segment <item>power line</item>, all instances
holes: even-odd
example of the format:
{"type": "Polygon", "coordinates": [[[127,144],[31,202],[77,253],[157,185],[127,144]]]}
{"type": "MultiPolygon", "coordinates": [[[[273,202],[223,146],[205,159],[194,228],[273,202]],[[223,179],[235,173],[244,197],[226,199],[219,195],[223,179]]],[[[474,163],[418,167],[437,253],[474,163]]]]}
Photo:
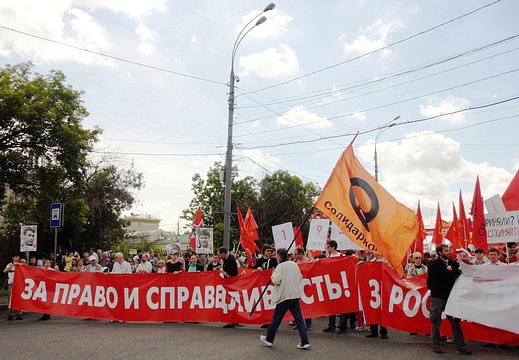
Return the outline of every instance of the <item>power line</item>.
{"type": "Polygon", "coordinates": [[[93,153],[104,154],[126,155],[139,156],[161,156],[184,157],[192,157],[217,156],[221,156],[225,153],[154,153],[132,152],[128,152],[106,151],[93,151],[93,153]]]}
{"type": "Polygon", "coordinates": [[[218,145],[225,146],[220,143],[216,142],[169,142],[155,141],[147,140],[127,139],[105,137],[102,139],[106,140],[115,141],[125,142],[136,143],[161,144],[159,145],[218,145]]]}
{"type": "Polygon", "coordinates": [[[500,2],[502,0],[497,0],[487,4],[468,12],[443,22],[427,29],[419,32],[407,37],[371,51],[359,55],[325,67],[319,69],[285,81],[262,88],[247,93],[249,94],[255,93],[288,84],[299,80],[331,69],[373,54],[390,48],[407,41],[433,31],[444,26],[482,10],[492,6],[500,2]]]}
{"type": "MultiPolygon", "coordinates": [[[[294,110],[287,113],[284,115],[290,115],[296,113],[321,107],[335,104],[346,101],[381,92],[386,90],[391,89],[415,82],[433,77],[478,63],[500,56],[519,50],[519,47],[511,49],[492,55],[453,67],[420,77],[412,79],[402,82],[367,92],[352,96],[340,96],[332,101],[324,102],[321,100],[312,101],[313,106],[304,106],[304,108],[299,110],[294,110]]],[[[269,119],[271,116],[265,116],[246,121],[249,122],[258,121],[260,120],[269,119]]],[[[368,85],[363,88],[369,87],[368,85]]]]}
{"type": "Polygon", "coordinates": [[[294,141],[269,145],[261,145],[252,147],[240,148],[244,150],[278,147],[282,146],[286,146],[298,144],[313,143],[327,139],[347,137],[348,136],[361,135],[369,133],[390,127],[399,126],[422,122],[427,121],[444,116],[456,114],[468,111],[494,106],[519,99],[519,96],[515,96],[510,98],[487,104],[476,106],[474,106],[463,109],[458,110],[429,117],[412,120],[404,122],[400,122],[389,125],[381,126],[361,131],[348,133],[337,135],[322,137],[314,139],[294,141]]]}
{"type": "MultiPolygon", "coordinates": [[[[268,105],[273,105],[302,100],[316,98],[320,98],[328,96],[332,94],[341,93],[345,91],[368,87],[388,80],[406,75],[429,68],[433,67],[470,55],[501,45],[518,38],[518,34],[493,42],[452,55],[434,60],[423,64],[412,67],[405,68],[389,74],[379,74],[366,79],[359,80],[341,85],[337,88],[330,90],[328,88],[309,92],[313,95],[299,96],[294,96],[268,101],[263,104],[268,105]]],[[[480,60],[481,61],[505,54],[509,52],[517,50],[517,48],[511,50],[499,53],[480,60]]],[[[250,105],[246,106],[239,106],[240,109],[253,108],[261,107],[258,105],[250,105]]],[[[467,65],[474,63],[468,63],[467,65]]]]}
{"type": "Polygon", "coordinates": [[[85,48],[59,41],[51,39],[38,35],[33,34],[12,28],[6,26],[0,25],[0,29],[2,29],[20,34],[41,40],[78,50],[115,60],[151,69],[167,73],[174,75],[193,79],[202,81],[226,86],[227,84],[224,82],[213,80],[199,76],[183,73],[159,67],[120,57],[85,48]]]}
{"type": "MultiPolygon", "coordinates": [[[[277,128],[268,130],[259,131],[252,134],[260,134],[265,133],[276,132],[282,130],[306,126],[326,121],[334,120],[340,118],[351,116],[359,112],[363,113],[384,108],[418,99],[432,95],[459,88],[463,87],[502,76],[507,75],[519,71],[519,67],[511,70],[489,76],[468,82],[420,95],[408,98],[394,102],[381,105],[365,109],[326,118],[323,120],[318,120],[302,124],[295,126],[290,126],[277,128]]],[[[238,135],[234,137],[245,137],[250,135],[238,135]]]]}

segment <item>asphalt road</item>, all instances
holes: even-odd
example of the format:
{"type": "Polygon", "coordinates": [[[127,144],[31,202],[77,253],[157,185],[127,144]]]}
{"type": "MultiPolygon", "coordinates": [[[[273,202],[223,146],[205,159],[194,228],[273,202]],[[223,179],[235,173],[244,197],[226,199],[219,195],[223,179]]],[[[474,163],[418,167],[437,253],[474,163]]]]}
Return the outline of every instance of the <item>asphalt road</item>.
{"type": "MultiPolygon", "coordinates": [[[[440,355],[432,353],[430,349],[430,337],[417,336],[391,331],[387,340],[365,338],[366,333],[351,331],[344,335],[324,334],[320,331],[326,326],[327,319],[314,319],[313,329],[310,333],[311,350],[299,350],[295,347],[299,341],[298,333],[283,325],[279,331],[273,348],[264,347],[257,338],[266,332],[257,326],[245,326],[232,329],[223,329],[220,324],[111,323],[104,321],[90,321],[53,317],[50,321],[38,322],[36,314],[26,315],[23,321],[6,321],[5,313],[0,313],[0,359],[48,359],[59,360],[90,359],[94,360],[111,359],[209,359],[213,360],[226,359],[320,359],[324,360],[343,359],[396,359],[400,360],[457,359],[464,356],[455,354],[455,345],[446,345],[447,354],[440,355]]],[[[519,349],[485,348],[480,344],[469,343],[470,348],[474,350],[473,359],[519,359],[519,349]]]]}

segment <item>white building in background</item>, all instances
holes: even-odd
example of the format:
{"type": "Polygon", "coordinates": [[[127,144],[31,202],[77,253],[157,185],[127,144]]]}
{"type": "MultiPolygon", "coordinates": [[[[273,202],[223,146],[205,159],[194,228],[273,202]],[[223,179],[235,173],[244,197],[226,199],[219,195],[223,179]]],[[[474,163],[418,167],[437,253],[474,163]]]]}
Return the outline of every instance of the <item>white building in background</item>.
{"type": "Polygon", "coordinates": [[[151,232],[159,230],[160,219],[152,217],[151,215],[147,215],[133,214],[133,213],[129,216],[123,219],[129,221],[129,225],[125,228],[128,233],[139,232],[151,232]]]}

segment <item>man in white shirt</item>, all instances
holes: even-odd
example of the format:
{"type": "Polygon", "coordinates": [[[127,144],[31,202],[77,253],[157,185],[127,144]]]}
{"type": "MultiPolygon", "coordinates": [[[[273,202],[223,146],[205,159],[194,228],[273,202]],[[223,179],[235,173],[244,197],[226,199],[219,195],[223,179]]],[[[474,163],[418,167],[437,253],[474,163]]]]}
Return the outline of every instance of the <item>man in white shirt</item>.
{"type": "Polygon", "coordinates": [[[489,262],[485,264],[484,265],[484,266],[488,266],[503,265],[503,263],[499,261],[499,251],[497,248],[493,247],[489,248],[487,255],[489,262]]]}
{"type": "Polygon", "coordinates": [[[8,312],[8,321],[13,320],[14,317],[17,320],[23,320],[21,311],[14,310],[10,308],[11,298],[12,286],[14,278],[15,270],[17,266],[20,266],[19,259],[20,261],[20,256],[15,254],[12,258],[12,262],[8,264],[5,268],[3,272],[8,274],[8,305],[9,303],[8,312]]]}
{"type": "Polygon", "coordinates": [[[151,273],[152,271],[152,264],[148,261],[149,257],[148,254],[143,254],[142,257],[142,261],[138,266],[136,272],[137,273],[151,273]]]}
{"type": "Polygon", "coordinates": [[[111,273],[116,274],[132,274],[132,270],[130,264],[124,260],[123,254],[119,252],[115,254],[115,262],[113,266],[112,271],[111,273]]]}
{"type": "Polygon", "coordinates": [[[276,306],[272,320],[269,325],[266,336],[261,335],[260,339],[267,347],[272,347],[276,333],[287,311],[290,311],[296,322],[301,341],[297,346],[298,349],[310,349],[310,344],[308,338],[307,328],[301,312],[300,304],[302,276],[300,271],[298,265],[291,261],[288,261],[288,253],[286,249],[282,248],[277,250],[276,257],[279,264],[274,271],[271,277],[271,280],[274,286],[273,297],[272,299],[276,306]]]}

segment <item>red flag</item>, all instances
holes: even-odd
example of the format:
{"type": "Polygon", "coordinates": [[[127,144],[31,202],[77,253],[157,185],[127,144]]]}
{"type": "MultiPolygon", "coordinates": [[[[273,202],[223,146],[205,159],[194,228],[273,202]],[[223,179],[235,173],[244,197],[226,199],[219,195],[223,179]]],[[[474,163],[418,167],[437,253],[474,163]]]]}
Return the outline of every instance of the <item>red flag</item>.
{"type": "Polygon", "coordinates": [[[455,207],[453,202],[453,220],[447,232],[446,237],[451,243],[451,253],[454,254],[459,247],[460,249],[460,245],[459,222],[455,207]]]}
{"type": "Polygon", "coordinates": [[[202,213],[200,207],[198,207],[195,217],[193,221],[193,225],[192,232],[190,237],[189,244],[190,248],[194,251],[196,251],[196,238],[195,229],[200,227],[203,226],[203,218],[202,213]]]}
{"type": "Polygon", "coordinates": [[[257,232],[258,226],[255,220],[251,210],[249,206],[247,212],[244,223],[246,232],[247,232],[247,242],[254,245],[255,248],[259,250],[256,245],[254,241],[259,239],[258,233],[257,232]]]}
{"type": "MultiPolygon", "coordinates": [[[[254,240],[250,241],[250,237],[246,227],[246,224],[243,218],[240,208],[238,206],[237,210],[239,227],[240,229],[240,244],[245,251],[247,255],[247,265],[250,267],[255,267],[256,263],[255,254],[256,250],[259,250],[255,244],[254,240]]],[[[256,224],[252,217],[252,219],[254,222],[253,224],[256,224]]],[[[250,215],[248,215],[248,213],[246,217],[250,215]]],[[[257,224],[256,227],[257,229],[257,224]]]]}
{"type": "Polygon", "coordinates": [[[471,210],[472,219],[472,242],[476,248],[482,248],[486,252],[488,249],[487,237],[486,232],[484,212],[484,205],[480,186],[479,177],[478,175],[475,187],[471,210]]]}
{"type": "Polygon", "coordinates": [[[502,196],[502,200],[507,211],[512,211],[519,210],[519,169],[506,190],[502,196]]]}
{"type": "Polygon", "coordinates": [[[303,238],[302,233],[302,231],[299,231],[299,227],[297,226],[296,225],[293,229],[295,238],[295,246],[299,248],[304,248],[303,238]]]}
{"type": "Polygon", "coordinates": [[[461,242],[460,243],[461,247],[466,248],[468,244],[470,236],[470,230],[468,225],[467,220],[466,214],[462,197],[461,189],[459,195],[459,217],[458,222],[459,220],[458,228],[459,226],[459,237],[461,242]]]}
{"type": "Polygon", "coordinates": [[[317,219],[317,215],[316,210],[314,207],[313,214],[313,219],[317,219]]]}
{"type": "Polygon", "coordinates": [[[413,252],[418,252],[422,254],[423,255],[424,250],[424,246],[423,244],[426,238],[426,233],[425,229],[422,215],[421,211],[420,202],[418,202],[417,215],[418,225],[418,230],[415,241],[411,248],[413,252]]]}
{"type": "Polygon", "coordinates": [[[439,245],[442,244],[443,240],[443,235],[442,222],[440,208],[439,204],[438,202],[437,211],[437,215],[436,220],[433,237],[432,241],[435,245],[439,245]]]}

